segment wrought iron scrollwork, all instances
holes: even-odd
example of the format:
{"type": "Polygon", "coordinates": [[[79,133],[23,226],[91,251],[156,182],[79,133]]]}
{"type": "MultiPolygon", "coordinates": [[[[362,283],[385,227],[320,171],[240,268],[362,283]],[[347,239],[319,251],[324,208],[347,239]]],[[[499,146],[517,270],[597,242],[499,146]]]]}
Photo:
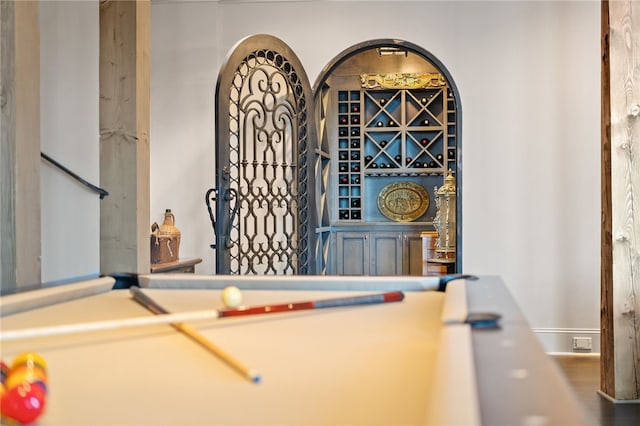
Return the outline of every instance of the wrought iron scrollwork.
{"type": "Polygon", "coordinates": [[[239,64],[233,77],[229,103],[229,185],[236,199],[230,223],[227,241],[230,249],[231,273],[254,274],[284,274],[307,273],[309,267],[306,252],[309,238],[307,157],[308,153],[308,111],[302,83],[292,64],[280,53],[267,49],[253,51],[239,64]]]}

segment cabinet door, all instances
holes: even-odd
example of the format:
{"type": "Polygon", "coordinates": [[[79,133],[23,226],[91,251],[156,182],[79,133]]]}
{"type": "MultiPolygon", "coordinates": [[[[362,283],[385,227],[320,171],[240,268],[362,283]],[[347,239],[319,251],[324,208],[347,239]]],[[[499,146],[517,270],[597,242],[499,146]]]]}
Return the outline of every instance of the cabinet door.
{"type": "Polygon", "coordinates": [[[370,272],[369,267],[369,232],[336,232],[337,239],[336,243],[337,260],[336,258],[337,275],[369,275],[370,272]]]}
{"type": "Polygon", "coordinates": [[[397,232],[371,232],[371,255],[372,259],[371,266],[371,275],[402,275],[403,263],[402,259],[403,255],[401,233],[397,232]]]}
{"type": "Polygon", "coordinates": [[[403,271],[404,275],[415,275],[419,276],[423,274],[422,255],[422,240],[420,232],[403,232],[403,271]]]}

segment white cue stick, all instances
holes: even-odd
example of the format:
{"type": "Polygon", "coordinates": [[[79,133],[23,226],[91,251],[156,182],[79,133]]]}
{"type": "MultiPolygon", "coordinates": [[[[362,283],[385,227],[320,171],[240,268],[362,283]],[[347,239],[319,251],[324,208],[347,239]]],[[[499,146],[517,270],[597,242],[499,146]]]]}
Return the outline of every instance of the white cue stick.
{"type": "Polygon", "coordinates": [[[111,320],[53,326],[40,327],[6,331],[0,331],[0,341],[7,341],[69,334],[102,331],[126,328],[140,327],[163,324],[178,323],[190,321],[195,321],[219,318],[219,312],[214,309],[194,311],[182,313],[170,313],[151,316],[139,317],[111,320]]]}

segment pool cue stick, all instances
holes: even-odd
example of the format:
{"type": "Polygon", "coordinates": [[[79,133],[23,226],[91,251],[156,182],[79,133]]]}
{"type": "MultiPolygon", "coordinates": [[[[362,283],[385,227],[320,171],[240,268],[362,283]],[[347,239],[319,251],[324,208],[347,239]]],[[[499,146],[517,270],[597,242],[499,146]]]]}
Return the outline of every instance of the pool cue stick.
{"type": "Polygon", "coordinates": [[[404,293],[399,291],[384,293],[311,301],[233,308],[218,310],[213,309],[178,313],[160,313],[152,317],[138,317],[61,325],[30,328],[6,331],[0,331],[0,341],[6,341],[91,332],[176,323],[224,318],[225,317],[244,316],[261,314],[280,313],[292,311],[361,305],[394,302],[404,300],[404,293]]]}
{"type": "Polygon", "coordinates": [[[218,315],[222,317],[241,316],[248,315],[263,314],[315,309],[361,305],[385,303],[400,301],[404,300],[404,293],[400,291],[395,291],[383,293],[330,299],[326,299],[314,301],[296,302],[286,303],[274,305],[268,305],[249,307],[241,307],[237,308],[220,310],[218,315]]]}
{"type": "MultiPolygon", "coordinates": [[[[208,350],[249,380],[255,383],[259,383],[261,379],[260,375],[254,370],[247,367],[218,346],[216,345],[189,325],[185,323],[177,322],[179,323],[170,323],[174,328],[187,336],[208,350]]],[[[147,295],[141,291],[139,287],[130,287],[131,294],[134,300],[155,314],[166,314],[170,313],[147,295]]]]}
{"type": "Polygon", "coordinates": [[[51,326],[28,328],[16,330],[4,331],[0,331],[0,341],[6,341],[53,336],[112,330],[165,324],[190,321],[195,321],[220,318],[218,312],[214,310],[203,310],[180,313],[158,315],[151,317],[138,317],[70,324],[51,326]]]}

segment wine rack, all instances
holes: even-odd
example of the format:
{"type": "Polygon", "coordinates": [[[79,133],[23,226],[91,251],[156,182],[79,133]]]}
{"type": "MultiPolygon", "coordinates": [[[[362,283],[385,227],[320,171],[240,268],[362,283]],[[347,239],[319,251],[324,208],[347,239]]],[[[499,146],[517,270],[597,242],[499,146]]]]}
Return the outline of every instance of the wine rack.
{"type": "MultiPolygon", "coordinates": [[[[381,188],[399,177],[419,183],[431,194],[433,187],[441,184],[449,169],[456,173],[457,133],[457,121],[455,100],[449,87],[444,86],[416,89],[374,89],[338,90],[338,221],[368,221],[371,216],[375,222],[381,219],[373,206],[377,204],[377,195],[381,188]]],[[[435,211],[431,209],[422,220],[428,221],[435,211]]]]}
{"type": "Polygon", "coordinates": [[[447,166],[445,159],[449,157],[449,151],[444,151],[445,139],[444,88],[420,90],[374,91],[365,92],[365,133],[364,138],[365,174],[372,176],[389,173],[411,175],[430,173],[443,174],[447,166]]]}
{"type": "Polygon", "coordinates": [[[338,215],[340,220],[353,220],[358,221],[362,220],[362,167],[361,134],[361,94],[359,90],[338,91],[338,215]]]}

